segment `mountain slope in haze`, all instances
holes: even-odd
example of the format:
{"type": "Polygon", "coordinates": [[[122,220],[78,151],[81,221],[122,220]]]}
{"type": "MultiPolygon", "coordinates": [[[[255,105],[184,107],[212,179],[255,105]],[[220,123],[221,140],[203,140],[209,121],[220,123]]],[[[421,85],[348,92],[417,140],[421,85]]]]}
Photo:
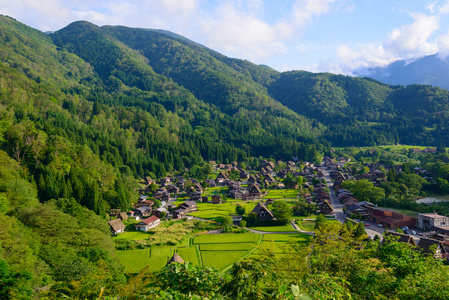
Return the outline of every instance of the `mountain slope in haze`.
{"type": "Polygon", "coordinates": [[[426,56],[409,63],[404,60],[396,61],[385,67],[362,69],[355,71],[355,75],[370,77],[385,83],[395,85],[402,85],[419,84],[436,86],[449,90],[449,60],[438,53],[433,55],[426,56]]]}

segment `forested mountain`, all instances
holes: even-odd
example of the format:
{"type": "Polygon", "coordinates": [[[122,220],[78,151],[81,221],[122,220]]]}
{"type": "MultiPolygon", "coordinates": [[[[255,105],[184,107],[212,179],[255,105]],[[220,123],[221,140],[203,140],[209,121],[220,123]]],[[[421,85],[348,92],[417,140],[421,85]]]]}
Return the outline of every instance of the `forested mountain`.
{"type": "Polygon", "coordinates": [[[400,86],[390,86],[368,78],[357,78],[346,76],[323,73],[318,74],[301,71],[283,72],[277,81],[269,86],[269,91],[272,96],[286,106],[310,118],[322,122],[327,128],[322,135],[334,145],[346,146],[357,145],[391,144],[395,143],[433,145],[440,143],[446,144],[449,140],[449,132],[446,122],[449,116],[449,91],[435,87],[418,85],[400,86]]]}
{"type": "Polygon", "coordinates": [[[112,243],[104,216],[111,207],[127,210],[137,198],[137,180],[149,175],[155,179],[176,172],[202,176],[208,170],[208,159],[223,163],[238,161],[252,165],[256,157],[318,161],[321,155],[330,153],[331,146],[364,145],[399,142],[432,145],[448,142],[448,91],[428,86],[390,86],[368,79],[302,72],[280,73],[265,66],[258,66],[247,61],[229,58],[178,35],[164,31],[105,26],[100,27],[87,22],[76,22],[54,33],[46,34],[20,23],[9,17],[0,16],[0,225],[0,276],[9,280],[0,282],[1,291],[7,290],[17,298],[26,299],[50,283],[63,294],[67,286],[98,286],[98,281],[110,287],[125,280],[112,243]]]}

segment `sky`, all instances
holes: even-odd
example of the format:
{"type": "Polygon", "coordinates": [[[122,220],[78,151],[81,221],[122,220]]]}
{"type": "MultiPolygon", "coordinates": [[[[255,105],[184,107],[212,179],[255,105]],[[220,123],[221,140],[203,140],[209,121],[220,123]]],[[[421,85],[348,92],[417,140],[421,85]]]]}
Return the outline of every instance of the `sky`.
{"type": "Polygon", "coordinates": [[[86,20],[98,25],[121,25],[131,27],[162,29],[177,33],[230,57],[245,59],[257,64],[265,64],[279,71],[304,70],[315,72],[328,72],[351,75],[356,69],[385,66],[394,61],[404,59],[409,61],[423,56],[439,53],[441,57],[449,56],[449,0],[262,0],[37,0],[0,0],[0,14],[8,15],[25,24],[42,31],[56,31],[75,21],[86,20]]]}

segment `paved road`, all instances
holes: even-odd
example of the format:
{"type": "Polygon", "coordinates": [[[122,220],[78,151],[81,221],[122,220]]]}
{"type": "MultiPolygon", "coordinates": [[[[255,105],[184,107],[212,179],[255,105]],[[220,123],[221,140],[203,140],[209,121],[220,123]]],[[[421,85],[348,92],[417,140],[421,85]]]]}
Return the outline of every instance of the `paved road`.
{"type": "Polygon", "coordinates": [[[346,218],[346,217],[343,212],[343,204],[341,204],[336,196],[335,192],[333,188],[333,183],[330,177],[330,170],[327,169],[324,165],[324,163],[322,163],[322,169],[326,183],[329,189],[329,194],[334,211],[334,215],[337,220],[343,224],[346,218]]]}
{"type": "MultiPolygon", "coordinates": [[[[334,216],[339,222],[344,223],[346,217],[342,210],[344,205],[340,203],[337,197],[333,188],[333,183],[330,177],[330,171],[324,166],[323,162],[321,166],[325,177],[325,179],[328,187],[332,205],[334,209],[334,216]]],[[[364,223],[369,225],[364,227],[366,232],[372,239],[377,235],[382,238],[382,235],[385,229],[376,226],[376,223],[367,221],[364,221],[364,223]]]]}

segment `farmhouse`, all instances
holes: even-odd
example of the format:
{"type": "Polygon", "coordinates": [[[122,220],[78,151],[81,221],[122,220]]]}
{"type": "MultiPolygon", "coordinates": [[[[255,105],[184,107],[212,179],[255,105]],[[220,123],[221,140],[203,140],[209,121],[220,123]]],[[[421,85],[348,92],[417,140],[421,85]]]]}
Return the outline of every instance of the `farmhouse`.
{"type": "Polygon", "coordinates": [[[270,220],[274,219],[274,216],[270,210],[268,210],[266,206],[261,202],[260,201],[252,211],[252,213],[258,214],[257,215],[260,220],[270,220]]]}
{"type": "Polygon", "coordinates": [[[120,219],[115,219],[108,222],[109,226],[110,224],[111,233],[113,234],[117,234],[125,231],[125,226],[120,219]]]}
{"type": "Polygon", "coordinates": [[[151,228],[153,228],[159,225],[160,224],[160,220],[159,218],[155,216],[152,216],[136,224],[135,225],[135,230],[139,231],[143,231],[145,232],[149,230],[151,228]]]}
{"type": "Polygon", "coordinates": [[[217,194],[218,195],[213,195],[212,198],[212,203],[214,204],[218,204],[222,203],[222,200],[221,195],[217,194]]]}

